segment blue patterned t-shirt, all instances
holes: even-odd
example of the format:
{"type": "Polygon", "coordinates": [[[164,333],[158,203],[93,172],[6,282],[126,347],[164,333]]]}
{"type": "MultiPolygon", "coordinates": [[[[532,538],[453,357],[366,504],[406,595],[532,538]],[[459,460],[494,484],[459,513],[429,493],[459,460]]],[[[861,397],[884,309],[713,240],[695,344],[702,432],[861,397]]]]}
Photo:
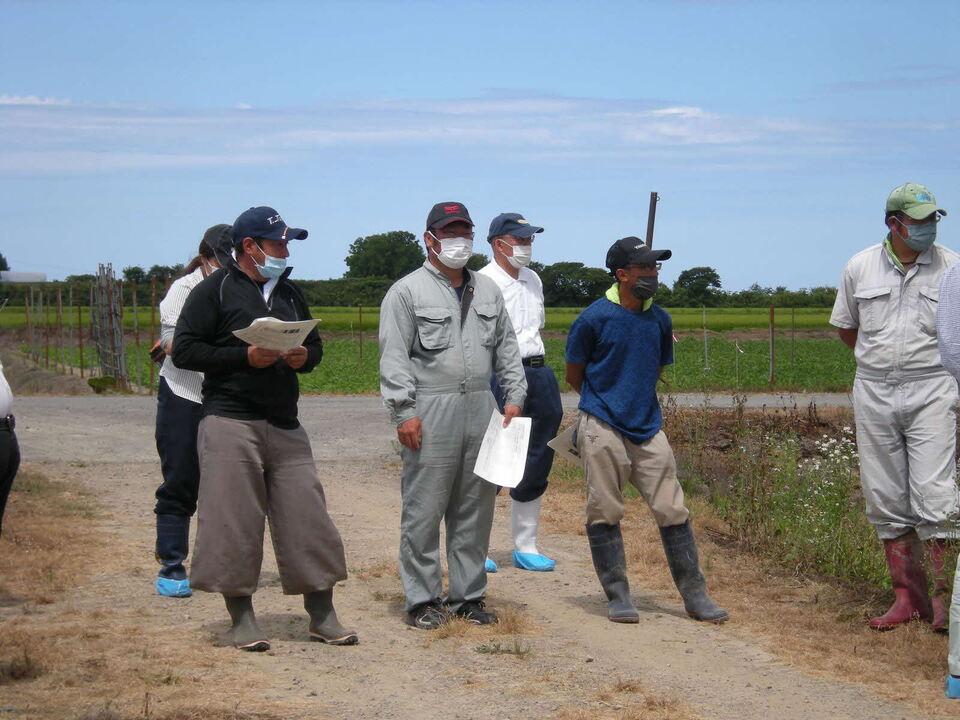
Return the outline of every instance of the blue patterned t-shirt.
{"type": "Polygon", "coordinates": [[[644,442],[656,434],[662,427],[662,416],[656,391],[656,385],[661,367],[673,363],[672,320],[666,311],[654,304],[641,311],[632,311],[606,297],[594,302],[581,313],[571,326],[566,347],[566,362],[585,365],[579,408],[611,425],[634,443],[644,442]]]}

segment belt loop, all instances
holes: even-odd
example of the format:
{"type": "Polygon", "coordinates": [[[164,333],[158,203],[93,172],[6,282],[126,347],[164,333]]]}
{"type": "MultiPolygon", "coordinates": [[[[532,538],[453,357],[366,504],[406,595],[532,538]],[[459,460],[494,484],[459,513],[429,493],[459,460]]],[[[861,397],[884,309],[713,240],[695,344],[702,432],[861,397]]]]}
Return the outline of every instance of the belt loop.
{"type": "Polygon", "coordinates": [[[466,380],[462,380],[460,383],[459,387],[459,391],[462,395],[466,393],[466,380]]]}

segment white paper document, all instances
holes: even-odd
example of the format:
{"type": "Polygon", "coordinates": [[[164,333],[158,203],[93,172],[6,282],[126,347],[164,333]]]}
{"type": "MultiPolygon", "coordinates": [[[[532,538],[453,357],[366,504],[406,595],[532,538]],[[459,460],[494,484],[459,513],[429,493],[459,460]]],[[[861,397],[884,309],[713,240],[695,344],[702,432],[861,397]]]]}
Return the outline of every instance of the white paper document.
{"type": "Polygon", "coordinates": [[[579,423],[575,422],[564,430],[546,444],[555,451],[556,455],[578,465],[582,464],[581,456],[575,444],[575,440],[574,435],[579,423]]]}
{"type": "Polygon", "coordinates": [[[284,321],[269,317],[262,317],[254,320],[247,328],[233,331],[233,334],[251,345],[271,350],[288,351],[300,346],[308,334],[321,321],[317,319],[301,321],[284,321]]]}
{"type": "Polygon", "coordinates": [[[518,485],[524,474],[531,424],[531,419],[527,417],[514,417],[507,428],[503,428],[504,416],[495,409],[492,414],[476,462],[474,473],[482,478],[499,486],[513,488],[518,485]]]}

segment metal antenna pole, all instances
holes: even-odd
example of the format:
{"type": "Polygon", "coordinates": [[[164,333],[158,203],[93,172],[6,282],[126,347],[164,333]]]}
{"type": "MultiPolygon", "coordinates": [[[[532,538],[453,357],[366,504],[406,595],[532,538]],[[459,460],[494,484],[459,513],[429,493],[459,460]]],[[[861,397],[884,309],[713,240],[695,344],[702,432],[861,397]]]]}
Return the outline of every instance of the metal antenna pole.
{"type": "Polygon", "coordinates": [[[646,235],[646,243],[648,247],[652,248],[653,243],[654,229],[656,213],[656,207],[659,197],[657,192],[651,192],[650,196],[646,235]]]}

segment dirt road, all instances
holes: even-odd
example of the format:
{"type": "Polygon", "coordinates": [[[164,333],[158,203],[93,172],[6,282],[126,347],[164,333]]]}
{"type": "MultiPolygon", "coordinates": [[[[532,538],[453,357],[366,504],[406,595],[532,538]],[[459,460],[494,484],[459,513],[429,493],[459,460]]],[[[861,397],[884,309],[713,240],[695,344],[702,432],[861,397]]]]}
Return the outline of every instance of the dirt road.
{"type": "MultiPolygon", "coordinates": [[[[776,717],[780,720],[913,718],[908,708],[877,698],[861,687],[807,675],[736,635],[735,622],[718,628],[687,620],[675,594],[657,594],[634,582],[633,593],[643,615],[638,626],[609,623],[584,538],[571,535],[546,535],[541,542],[558,561],[555,573],[527,573],[509,567],[509,514],[505,499],[499,500],[491,554],[502,566],[489,583],[491,606],[526,620],[532,631],[516,640],[526,655],[476,651],[509,647],[497,630],[473,629],[466,636],[443,638],[402,624],[399,581],[392,569],[397,551],[399,507],[398,467],[392,430],[376,397],[307,397],[301,401],[301,418],[310,435],[332,513],[344,537],[351,576],[335,593],[341,618],[360,631],[361,645],[338,649],[307,642],[305,616],[297,598],[281,595],[272,552],[267,552],[256,605],[262,626],[274,642],[269,654],[244,655],[225,645],[227,624],[220,597],[199,593],[186,600],[163,599],[153,593],[152,494],[160,473],[152,441],[154,401],[151,397],[22,397],[17,399],[18,432],[26,462],[48,475],[80,481],[103,508],[103,542],[114,545],[117,562],[108,568],[91,568],[87,581],[75,593],[33,611],[47,614],[52,625],[63,616],[90,613],[106,622],[131,622],[162,630],[166,641],[151,641],[149,651],[158,672],[178,673],[178,654],[204,657],[210,671],[191,670],[168,695],[157,690],[153,707],[180,699],[185,691],[235,698],[238,707],[268,708],[278,717],[443,718],[488,718],[605,717],[632,702],[619,690],[633,682],[680,702],[695,717],[724,719],[776,717]],[[232,680],[209,688],[204,680],[219,667],[232,680]]],[[[0,607],[0,618],[7,622],[19,609],[0,607]]],[[[24,717],[13,702],[8,717],[24,717]]]]}

